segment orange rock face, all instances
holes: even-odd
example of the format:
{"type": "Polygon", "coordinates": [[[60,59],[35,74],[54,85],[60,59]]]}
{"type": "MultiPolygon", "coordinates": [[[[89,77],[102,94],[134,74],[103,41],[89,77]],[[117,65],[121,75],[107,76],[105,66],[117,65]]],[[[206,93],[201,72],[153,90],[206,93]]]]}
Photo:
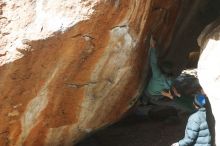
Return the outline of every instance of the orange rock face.
{"type": "Polygon", "coordinates": [[[0,36],[1,40],[0,45],[0,118],[0,146],[56,146],[60,145],[67,146],[72,145],[82,137],[99,128],[117,121],[132,106],[139,95],[146,77],[147,49],[149,37],[151,32],[160,37],[164,42],[172,36],[172,29],[178,14],[179,2],[175,0],[166,0],[162,1],[158,0],[141,0],[137,1],[131,0],[89,0],[85,1],[81,0],[68,1],[56,0],[50,0],[46,1],[40,0],[35,0],[11,1],[3,0],[0,4],[0,20],[1,32],[0,36]]]}

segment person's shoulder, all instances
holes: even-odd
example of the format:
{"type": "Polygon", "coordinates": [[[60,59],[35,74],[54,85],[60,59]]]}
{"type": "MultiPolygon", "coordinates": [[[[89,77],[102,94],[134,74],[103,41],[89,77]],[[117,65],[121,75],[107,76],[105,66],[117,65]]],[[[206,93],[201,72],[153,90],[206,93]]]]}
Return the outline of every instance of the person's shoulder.
{"type": "Polygon", "coordinates": [[[192,121],[191,122],[193,121],[197,123],[200,123],[202,119],[204,119],[205,114],[204,111],[205,113],[205,108],[200,109],[198,110],[189,117],[188,121],[192,121]]]}
{"type": "Polygon", "coordinates": [[[197,121],[199,119],[200,111],[197,111],[191,115],[188,120],[189,121],[197,121]]]}

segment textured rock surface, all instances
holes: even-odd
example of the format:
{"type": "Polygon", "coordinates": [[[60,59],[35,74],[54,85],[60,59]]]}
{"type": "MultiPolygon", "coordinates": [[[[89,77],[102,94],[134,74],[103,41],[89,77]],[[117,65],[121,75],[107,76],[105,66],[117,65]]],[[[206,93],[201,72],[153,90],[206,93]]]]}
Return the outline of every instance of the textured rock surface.
{"type": "Polygon", "coordinates": [[[173,0],[160,1],[142,0],[69,0],[65,1],[59,0],[26,0],[20,1],[10,0],[4,0],[0,2],[0,24],[1,28],[0,37],[0,81],[0,146],[14,145],[18,146],[71,145],[81,137],[100,127],[107,125],[118,120],[132,105],[142,87],[145,76],[146,69],[144,65],[147,59],[147,44],[149,37],[149,31],[157,30],[161,39],[171,38],[172,33],[169,33],[175,23],[178,10],[180,5],[179,1],[173,0]]]}
{"type": "Polygon", "coordinates": [[[200,36],[198,40],[198,42],[201,47],[203,51],[200,57],[198,67],[198,76],[201,84],[205,92],[208,96],[211,104],[213,113],[215,117],[215,124],[216,138],[215,136],[216,141],[216,145],[220,145],[220,116],[219,112],[220,108],[220,98],[219,94],[220,88],[220,40],[220,19],[218,19],[218,20],[207,26],[203,31],[200,36]]]}
{"type": "Polygon", "coordinates": [[[172,29],[173,33],[173,37],[172,37],[161,42],[163,48],[165,48],[160,52],[161,58],[167,60],[171,60],[176,67],[174,71],[178,74],[184,69],[188,61],[189,52],[194,51],[199,51],[199,47],[197,43],[197,39],[204,28],[218,17],[220,16],[220,8],[219,10],[220,1],[218,0],[192,0],[194,1],[188,0],[183,0],[185,1],[181,1],[181,6],[179,10],[179,15],[176,23],[174,28],[172,29]]]}
{"type": "MultiPolygon", "coordinates": [[[[64,0],[25,0],[21,1],[11,0],[1,0],[0,5],[0,85],[0,146],[15,146],[49,145],[53,146],[60,145],[71,145],[84,136],[99,128],[112,123],[116,121],[125,114],[134,103],[141,91],[146,78],[147,64],[147,55],[150,32],[157,38],[160,59],[172,58],[174,62],[181,62],[183,65],[188,52],[193,49],[175,48],[175,44],[187,44],[186,41],[182,41],[182,36],[187,30],[191,30],[190,26],[193,19],[197,22],[202,17],[194,14],[201,14],[201,9],[208,4],[208,0],[185,1],[177,0],[64,0]],[[174,51],[178,52],[180,56],[176,55],[174,51]],[[172,43],[173,38],[177,38],[172,43]]],[[[197,34],[206,23],[202,23],[196,32],[188,33],[184,37],[192,36],[192,34],[197,34]]],[[[197,28],[196,24],[193,28],[197,28]]]]}

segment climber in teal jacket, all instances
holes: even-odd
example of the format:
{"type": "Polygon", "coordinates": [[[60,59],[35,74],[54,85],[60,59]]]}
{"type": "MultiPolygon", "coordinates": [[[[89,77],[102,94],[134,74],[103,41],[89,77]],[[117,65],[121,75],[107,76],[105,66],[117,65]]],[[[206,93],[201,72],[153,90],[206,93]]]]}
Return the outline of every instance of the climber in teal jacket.
{"type": "Polygon", "coordinates": [[[169,77],[162,73],[159,67],[158,68],[158,63],[157,59],[156,50],[155,48],[150,48],[149,57],[150,60],[149,61],[151,68],[152,72],[152,76],[147,87],[147,92],[151,95],[161,95],[161,92],[165,89],[170,89],[172,82],[172,81],[171,77],[169,77]]]}
{"type": "Polygon", "coordinates": [[[176,143],[172,144],[172,146],[211,146],[211,137],[208,125],[206,118],[206,111],[205,107],[206,101],[205,96],[201,94],[197,94],[194,99],[194,104],[196,108],[198,111],[190,116],[188,120],[188,121],[185,132],[185,136],[183,139],[176,143]]]}
{"type": "MultiPolygon", "coordinates": [[[[151,36],[150,41],[149,59],[149,64],[151,68],[152,72],[152,76],[145,90],[145,94],[142,98],[142,101],[148,103],[148,102],[155,103],[161,99],[164,98],[162,94],[162,91],[167,89],[168,91],[170,88],[172,83],[172,79],[171,76],[168,76],[169,73],[165,72],[164,74],[161,69],[160,67],[159,69],[158,63],[158,59],[155,40],[151,36]]],[[[168,62],[164,64],[163,65],[164,68],[169,68],[165,70],[171,71],[171,63],[168,62]]]]}
{"type": "Polygon", "coordinates": [[[193,97],[183,95],[179,94],[177,90],[175,90],[175,87],[179,86],[179,84],[183,84],[181,82],[177,82],[177,84],[172,84],[179,78],[175,79],[172,73],[173,66],[171,62],[165,61],[161,65],[159,68],[158,63],[158,58],[157,54],[156,43],[152,36],[151,35],[150,41],[149,60],[149,64],[151,68],[152,71],[152,75],[145,90],[144,94],[141,98],[141,101],[143,105],[152,104],[166,106],[171,106],[179,110],[189,112],[189,113],[193,112],[194,108],[192,104],[193,98],[193,97]],[[174,94],[172,96],[171,93],[172,90],[174,94]],[[173,98],[175,97],[180,97],[178,98],[173,98]]]}

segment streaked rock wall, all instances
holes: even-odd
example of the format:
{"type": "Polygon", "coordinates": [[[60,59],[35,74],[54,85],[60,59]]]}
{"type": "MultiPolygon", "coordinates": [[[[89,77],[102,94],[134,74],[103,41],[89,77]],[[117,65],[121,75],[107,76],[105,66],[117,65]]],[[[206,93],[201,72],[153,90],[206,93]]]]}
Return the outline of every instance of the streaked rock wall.
{"type": "Polygon", "coordinates": [[[171,40],[180,5],[180,1],[172,0],[85,0],[68,0],[64,1],[60,0],[24,0],[20,1],[12,0],[2,0],[0,3],[0,24],[1,28],[0,37],[0,114],[0,146],[46,146],[71,145],[84,136],[99,128],[112,123],[116,121],[125,114],[134,103],[141,91],[147,74],[147,55],[150,32],[154,33],[160,41],[170,43],[165,40],[171,40]]]}

